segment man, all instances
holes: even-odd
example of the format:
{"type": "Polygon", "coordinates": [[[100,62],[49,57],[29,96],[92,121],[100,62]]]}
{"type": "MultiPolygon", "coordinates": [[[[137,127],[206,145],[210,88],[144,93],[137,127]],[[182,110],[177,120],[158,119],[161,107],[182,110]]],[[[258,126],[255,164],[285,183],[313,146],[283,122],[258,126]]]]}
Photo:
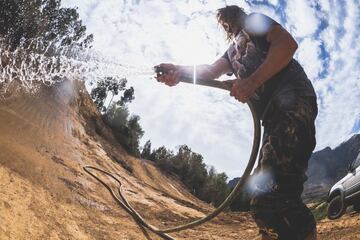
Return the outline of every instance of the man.
{"type": "MultiPolygon", "coordinates": [[[[232,41],[229,48],[222,57],[210,65],[203,65],[197,66],[197,79],[215,79],[224,74],[234,73],[236,78],[233,83],[230,95],[242,102],[252,101],[264,127],[263,144],[260,151],[259,163],[255,171],[254,183],[250,205],[253,216],[260,230],[261,238],[266,239],[293,240],[316,239],[316,222],[310,211],[302,201],[301,196],[303,185],[307,178],[305,174],[310,156],[315,146],[315,130],[314,123],[317,113],[316,95],[311,83],[303,69],[293,57],[298,45],[291,35],[275,21],[262,14],[247,14],[237,6],[229,6],[217,10],[217,19],[224,29],[228,40],[232,41]]],[[[192,76],[193,72],[192,67],[169,64],[160,64],[167,74],[157,77],[159,81],[171,86],[177,85],[181,76],[192,76]]]]}

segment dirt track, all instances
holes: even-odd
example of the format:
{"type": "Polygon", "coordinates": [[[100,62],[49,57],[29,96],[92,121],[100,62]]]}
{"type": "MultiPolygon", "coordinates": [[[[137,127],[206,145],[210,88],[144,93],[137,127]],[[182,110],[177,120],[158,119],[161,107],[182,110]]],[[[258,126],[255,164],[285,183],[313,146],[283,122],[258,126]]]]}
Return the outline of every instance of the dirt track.
{"type": "MultiPolygon", "coordinates": [[[[114,142],[111,135],[101,122],[94,106],[86,93],[79,94],[79,85],[65,84],[53,89],[44,89],[38,97],[31,97],[24,95],[0,102],[0,239],[146,239],[157,239],[154,235],[146,236],[127,213],[117,206],[105,189],[83,172],[82,167],[86,165],[94,165],[117,173],[124,183],[125,192],[131,202],[143,216],[156,226],[170,226],[202,216],[213,208],[193,197],[174,177],[164,176],[149,162],[130,157],[114,142]],[[132,174],[116,162],[122,162],[123,166],[129,166],[133,169],[132,174]],[[102,131],[102,137],[97,134],[96,129],[102,131]]],[[[248,214],[221,214],[214,221],[194,229],[172,234],[179,239],[256,239],[257,229],[248,214]]],[[[318,224],[319,239],[360,239],[360,215],[347,215],[339,220],[331,222],[327,220],[318,224]]]]}

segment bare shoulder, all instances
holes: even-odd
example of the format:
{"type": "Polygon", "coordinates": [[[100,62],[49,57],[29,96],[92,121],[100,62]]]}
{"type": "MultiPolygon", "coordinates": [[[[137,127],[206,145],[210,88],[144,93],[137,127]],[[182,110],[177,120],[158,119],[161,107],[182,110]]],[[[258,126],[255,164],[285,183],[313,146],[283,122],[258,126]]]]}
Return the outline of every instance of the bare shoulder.
{"type": "Polygon", "coordinates": [[[267,41],[270,42],[279,37],[280,36],[285,36],[283,35],[291,36],[291,34],[284,28],[279,24],[275,25],[274,25],[270,28],[268,33],[267,34],[267,41]]]}

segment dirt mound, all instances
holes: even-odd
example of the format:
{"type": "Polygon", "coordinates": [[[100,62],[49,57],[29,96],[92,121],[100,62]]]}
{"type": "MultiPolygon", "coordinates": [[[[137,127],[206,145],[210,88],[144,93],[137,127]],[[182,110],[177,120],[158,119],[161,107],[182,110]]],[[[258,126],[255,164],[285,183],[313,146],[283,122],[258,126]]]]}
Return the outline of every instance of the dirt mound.
{"type": "MultiPolygon", "coordinates": [[[[162,175],[150,161],[136,159],[128,155],[115,141],[110,131],[103,123],[95,107],[81,83],[67,82],[55,86],[43,88],[36,95],[18,94],[0,102],[0,223],[0,239],[147,239],[128,214],[117,206],[106,190],[83,171],[82,166],[93,165],[117,174],[124,184],[124,191],[132,204],[144,217],[157,226],[170,226],[200,217],[211,210],[210,206],[196,199],[173,177],[162,175]]],[[[233,233],[225,222],[218,220],[206,226],[172,235],[180,238],[187,237],[198,240],[200,231],[203,239],[231,239],[233,233]],[[223,225],[222,232],[205,231],[208,227],[212,229],[219,224],[223,225]]],[[[240,236],[240,225],[236,224],[236,236],[240,236]]],[[[237,217],[239,221],[245,221],[246,217],[237,217]]],[[[151,235],[152,239],[157,238],[151,235]]]]}
{"type": "MultiPolygon", "coordinates": [[[[104,125],[98,112],[82,84],[75,82],[66,82],[52,87],[43,87],[37,95],[20,94],[0,100],[0,239],[159,239],[151,233],[148,237],[124,210],[119,208],[105,189],[83,171],[82,166],[93,165],[114,173],[122,180],[125,193],[132,205],[153,225],[167,227],[180,224],[202,216],[212,210],[212,207],[194,198],[176,178],[161,174],[151,162],[131,157],[116,143],[109,129],[104,125]]],[[[195,229],[172,234],[175,238],[184,239],[255,239],[258,231],[248,214],[225,213],[212,221],[195,229]]],[[[321,239],[341,239],[344,229],[359,229],[359,222],[356,217],[347,216],[344,220],[349,226],[333,230],[328,222],[320,223],[321,239]]],[[[359,231],[353,230],[353,239],[358,236],[359,231]]]]}

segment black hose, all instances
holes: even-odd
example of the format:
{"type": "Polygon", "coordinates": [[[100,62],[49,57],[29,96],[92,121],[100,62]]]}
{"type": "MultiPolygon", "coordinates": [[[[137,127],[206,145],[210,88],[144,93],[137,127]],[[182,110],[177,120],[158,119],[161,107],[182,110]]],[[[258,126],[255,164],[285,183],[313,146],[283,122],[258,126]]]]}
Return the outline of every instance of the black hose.
{"type": "MultiPolygon", "coordinates": [[[[259,119],[250,100],[247,104],[251,112],[253,118],[254,132],[252,151],[246,168],[242,176],[232,191],[219,207],[207,216],[186,224],[174,227],[164,229],[160,229],[148,224],[134,208],[130,204],[122,193],[121,188],[121,181],[112,174],[104,170],[90,166],[85,166],[84,170],[102,184],[110,193],[116,202],[134,218],[138,224],[155,233],[164,239],[169,239],[173,240],[175,239],[167,234],[168,233],[189,229],[211,220],[223,211],[231,202],[244,185],[250,175],[256,161],[260,143],[261,128],[259,119]],[[113,190],[103,181],[91,172],[92,169],[110,177],[119,184],[118,191],[119,196],[117,196],[113,190]]],[[[232,84],[231,82],[225,82],[214,80],[198,80],[195,85],[202,85],[230,91],[232,84]]],[[[180,82],[193,83],[192,79],[183,78],[180,82]]]]}

